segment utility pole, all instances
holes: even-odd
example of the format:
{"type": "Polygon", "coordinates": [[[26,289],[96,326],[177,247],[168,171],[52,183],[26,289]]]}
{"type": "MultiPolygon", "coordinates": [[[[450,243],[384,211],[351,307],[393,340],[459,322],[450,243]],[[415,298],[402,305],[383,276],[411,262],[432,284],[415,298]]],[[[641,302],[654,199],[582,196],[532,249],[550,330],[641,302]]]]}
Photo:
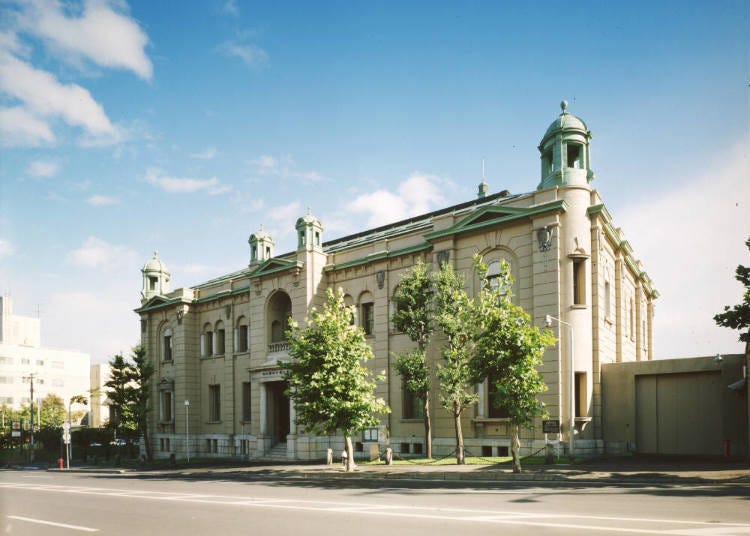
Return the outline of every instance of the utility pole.
{"type": "Polygon", "coordinates": [[[31,373],[23,379],[28,379],[30,383],[30,405],[29,403],[30,411],[30,456],[32,463],[34,460],[34,379],[35,373],[31,373]]]}

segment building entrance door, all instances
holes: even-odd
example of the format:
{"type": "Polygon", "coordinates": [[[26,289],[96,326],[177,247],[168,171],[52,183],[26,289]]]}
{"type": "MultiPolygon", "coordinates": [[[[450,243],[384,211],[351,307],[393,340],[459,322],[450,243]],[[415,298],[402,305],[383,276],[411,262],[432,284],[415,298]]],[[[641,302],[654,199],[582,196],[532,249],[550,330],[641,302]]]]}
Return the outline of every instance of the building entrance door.
{"type": "Polygon", "coordinates": [[[288,386],[286,382],[280,381],[278,382],[271,382],[267,384],[268,402],[268,406],[267,410],[269,430],[273,445],[286,442],[287,436],[290,432],[290,399],[284,393],[288,386]]]}

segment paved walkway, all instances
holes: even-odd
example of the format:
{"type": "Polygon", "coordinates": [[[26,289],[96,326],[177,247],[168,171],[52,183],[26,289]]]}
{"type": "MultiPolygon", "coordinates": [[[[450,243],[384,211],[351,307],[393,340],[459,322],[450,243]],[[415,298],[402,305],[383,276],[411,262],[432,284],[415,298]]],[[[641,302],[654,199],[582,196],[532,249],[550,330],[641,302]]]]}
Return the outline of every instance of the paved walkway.
{"type": "Polygon", "coordinates": [[[647,460],[632,458],[611,458],[588,461],[576,464],[542,465],[524,467],[522,474],[514,474],[509,465],[384,465],[358,465],[355,472],[347,474],[339,463],[334,465],[284,464],[269,465],[249,464],[184,466],[152,468],[78,467],[71,468],[70,472],[124,473],[131,474],[207,477],[220,474],[226,477],[272,479],[276,478],[299,479],[375,479],[467,481],[537,481],[623,483],[673,483],[710,484],[743,483],[750,484],[750,462],[730,462],[682,460],[647,460]]]}

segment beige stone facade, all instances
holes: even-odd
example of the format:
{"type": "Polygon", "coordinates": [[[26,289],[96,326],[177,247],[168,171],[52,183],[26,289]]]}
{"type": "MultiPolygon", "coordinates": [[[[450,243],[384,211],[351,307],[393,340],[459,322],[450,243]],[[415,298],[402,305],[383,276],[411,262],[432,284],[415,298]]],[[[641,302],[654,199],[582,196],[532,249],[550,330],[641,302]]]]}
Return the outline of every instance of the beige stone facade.
{"type": "MultiPolygon", "coordinates": [[[[386,381],[377,387],[393,411],[358,441],[361,451],[389,446],[397,453],[418,454],[424,447],[422,419],[405,403],[400,380],[393,367],[393,353],[411,348],[410,340],[391,326],[392,298],[402,276],[421,258],[433,269],[446,261],[467,276],[468,291],[475,292],[479,284],[472,272],[472,255],[480,252],[490,266],[501,259],[509,261],[514,279],[514,298],[531,316],[536,325],[543,326],[548,315],[554,316],[559,343],[545,354],[542,371],[549,390],[541,395],[551,419],[561,421],[561,434],[546,439],[568,441],[571,421],[575,422],[576,454],[603,452],[600,370],[603,364],[652,359],[653,285],[591,184],[594,176],[590,166],[590,133],[584,123],[563,109],[540,142],[542,170],[538,189],[521,195],[504,192],[487,195],[484,182],[474,200],[343,238],[323,241],[323,224],[310,214],[297,220],[298,250],[275,256],[273,239],[261,229],[250,237],[249,267],[191,288],[169,291],[169,273],[157,255],[144,266],[142,304],[136,311],[141,317],[142,342],[156,367],[152,435],[158,456],[186,456],[188,440],[191,456],[283,456],[289,459],[323,459],[327,448],[341,449],[344,439],[299,435],[276,362],[289,357],[283,334],[288,315],[302,323],[312,307],[320,304],[327,288],[343,288],[348,302],[358,308],[357,321],[365,328],[375,356],[369,365],[373,371],[386,371],[386,381]]],[[[509,451],[510,440],[507,420],[494,413],[486,385],[477,385],[480,403],[466,412],[463,423],[468,454],[494,456],[509,451]]],[[[448,454],[454,447],[452,417],[438,404],[438,380],[433,376],[432,412],[435,455],[448,454]]],[[[544,447],[545,437],[540,423],[521,434],[524,455],[544,447]]],[[[433,373],[440,358],[438,338],[429,349],[433,373]]]]}

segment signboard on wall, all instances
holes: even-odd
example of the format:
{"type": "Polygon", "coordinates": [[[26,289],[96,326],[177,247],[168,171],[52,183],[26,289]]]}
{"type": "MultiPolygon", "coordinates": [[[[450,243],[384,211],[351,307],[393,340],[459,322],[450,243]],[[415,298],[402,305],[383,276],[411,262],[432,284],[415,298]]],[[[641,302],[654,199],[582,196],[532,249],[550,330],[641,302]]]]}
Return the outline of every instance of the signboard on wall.
{"type": "Polygon", "coordinates": [[[548,434],[560,434],[560,420],[542,420],[543,433],[548,434]]]}

